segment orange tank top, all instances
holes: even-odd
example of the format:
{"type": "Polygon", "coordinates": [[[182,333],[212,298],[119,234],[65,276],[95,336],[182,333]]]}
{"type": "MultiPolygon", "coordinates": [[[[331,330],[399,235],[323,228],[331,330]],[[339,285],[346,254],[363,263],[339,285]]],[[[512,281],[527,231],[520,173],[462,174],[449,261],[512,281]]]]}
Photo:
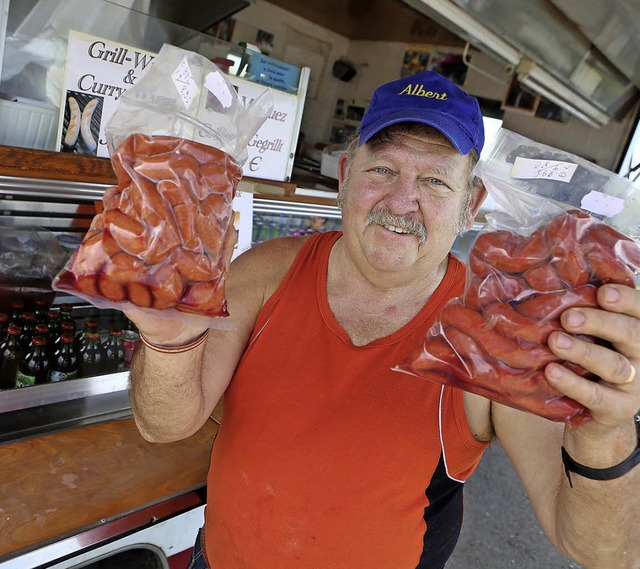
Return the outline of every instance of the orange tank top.
{"type": "Polygon", "coordinates": [[[205,519],[206,555],[213,569],[433,569],[443,567],[457,540],[462,518],[462,485],[478,464],[486,445],[473,439],[466,420],[462,391],[394,371],[390,368],[404,361],[425,335],[445,301],[464,292],[465,267],[452,256],[445,277],[424,308],[401,330],[363,346],[354,346],[329,309],[325,284],[330,250],[341,234],[329,232],[310,236],[280,286],[259,313],[250,341],[225,394],[222,424],[213,447],[205,519]]]}

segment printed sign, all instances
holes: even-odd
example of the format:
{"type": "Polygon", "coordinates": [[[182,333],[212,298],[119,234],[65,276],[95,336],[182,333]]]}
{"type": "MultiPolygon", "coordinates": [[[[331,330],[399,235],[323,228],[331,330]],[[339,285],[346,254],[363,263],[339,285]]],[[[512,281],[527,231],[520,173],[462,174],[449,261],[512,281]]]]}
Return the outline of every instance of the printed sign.
{"type": "MultiPolygon", "coordinates": [[[[280,181],[286,181],[291,172],[298,132],[296,118],[298,104],[303,104],[296,95],[273,89],[274,106],[273,110],[256,134],[248,144],[248,158],[243,167],[243,174],[250,177],[280,181]]],[[[235,88],[246,106],[264,91],[266,87],[241,79],[235,76],[227,77],[235,88]]]]}
{"type": "Polygon", "coordinates": [[[118,101],[122,94],[142,77],[151,66],[156,54],[108,40],[70,30],[69,35],[60,116],[58,130],[59,151],[103,157],[109,157],[104,130],[118,105],[118,101]]]}

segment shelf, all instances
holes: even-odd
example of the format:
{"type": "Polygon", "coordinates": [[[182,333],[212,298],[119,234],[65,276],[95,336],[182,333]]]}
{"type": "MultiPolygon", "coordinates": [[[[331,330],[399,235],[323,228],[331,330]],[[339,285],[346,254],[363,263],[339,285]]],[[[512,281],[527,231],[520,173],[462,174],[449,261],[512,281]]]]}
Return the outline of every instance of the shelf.
{"type": "MultiPolygon", "coordinates": [[[[110,159],[92,157],[49,151],[20,148],[0,145],[0,193],[14,193],[18,191],[22,194],[34,197],[43,197],[91,201],[100,200],[106,187],[118,184],[110,159]]],[[[246,191],[261,197],[324,205],[335,205],[335,200],[312,196],[295,196],[296,183],[260,179],[244,176],[237,188],[241,191],[246,191]]]]}

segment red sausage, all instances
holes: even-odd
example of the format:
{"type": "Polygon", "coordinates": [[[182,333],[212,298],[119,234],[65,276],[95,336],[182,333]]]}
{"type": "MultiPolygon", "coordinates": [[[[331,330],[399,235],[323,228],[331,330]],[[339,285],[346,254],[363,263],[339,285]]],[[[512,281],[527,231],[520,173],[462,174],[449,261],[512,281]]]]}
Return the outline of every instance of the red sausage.
{"type": "Polygon", "coordinates": [[[582,243],[586,259],[590,269],[592,280],[598,283],[615,283],[635,286],[636,276],[640,271],[640,247],[635,242],[609,226],[599,222],[598,225],[590,228],[585,234],[582,243]]]}
{"type": "Polygon", "coordinates": [[[473,277],[470,282],[464,296],[464,300],[466,305],[472,308],[480,308],[491,302],[498,301],[505,302],[509,302],[513,300],[521,300],[534,294],[525,280],[519,276],[511,275],[501,275],[496,273],[492,273],[484,277],[473,277]]]}
{"type": "Polygon", "coordinates": [[[194,282],[204,282],[212,280],[212,278],[219,276],[217,268],[212,262],[208,255],[200,254],[189,251],[178,249],[172,259],[179,273],[184,279],[194,282]]]}
{"type": "Polygon", "coordinates": [[[546,346],[538,345],[523,347],[518,342],[506,337],[490,325],[479,312],[464,306],[456,300],[448,303],[441,312],[441,322],[445,328],[454,327],[460,330],[469,336],[490,356],[514,368],[529,370],[540,369],[550,362],[559,360],[546,346]]]}
{"type": "Polygon", "coordinates": [[[129,216],[116,209],[111,209],[104,212],[105,227],[106,227],[121,249],[133,255],[138,255],[146,250],[145,228],[143,224],[129,216]]]}
{"type": "Polygon", "coordinates": [[[207,282],[189,285],[181,303],[176,308],[181,311],[186,312],[202,314],[212,317],[221,316],[228,316],[227,305],[225,294],[224,280],[215,280],[207,282]]]}
{"type": "Polygon", "coordinates": [[[550,263],[545,263],[537,266],[524,272],[523,276],[527,283],[533,291],[540,292],[549,292],[553,291],[564,290],[567,288],[563,281],[556,272],[553,265],[550,263]]]}
{"type": "Polygon", "coordinates": [[[558,319],[563,311],[571,307],[597,307],[596,295],[597,287],[593,285],[587,285],[569,290],[536,295],[514,304],[515,310],[531,320],[542,321],[558,319]]]}
{"type": "Polygon", "coordinates": [[[528,318],[515,310],[511,304],[499,302],[494,302],[485,306],[483,310],[483,315],[487,322],[505,336],[519,342],[525,342],[533,344],[546,344],[549,334],[554,331],[563,329],[558,319],[540,321],[528,318]]]}
{"type": "Polygon", "coordinates": [[[153,302],[153,298],[150,290],[146,285],[138,282],[132,282],[127,285],[128,300],[137,306],[147,308],[152,306],[153,302]]]}

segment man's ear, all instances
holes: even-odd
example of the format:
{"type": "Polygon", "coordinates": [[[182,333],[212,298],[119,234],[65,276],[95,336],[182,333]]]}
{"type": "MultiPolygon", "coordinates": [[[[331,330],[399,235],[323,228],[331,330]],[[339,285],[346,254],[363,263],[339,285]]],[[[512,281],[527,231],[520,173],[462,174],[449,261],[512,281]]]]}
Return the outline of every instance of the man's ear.
{"type": "Polygon", "coordinates": [[[344,190],[344,183],[347,177],[348,152],[344,152],[339,156],[338,167],[338,197],[339,199],[344,190]]]}
{"type": "Polygon", "coordinates": [[[465,230],[466,232],[472,228],[474,220],[479,211],[482,204],[488,195],[485,185],[481,182],[479,186],[474,189],[472,198],[470,204],[469,209],[469,213],[467,223],[465,230]]]}

